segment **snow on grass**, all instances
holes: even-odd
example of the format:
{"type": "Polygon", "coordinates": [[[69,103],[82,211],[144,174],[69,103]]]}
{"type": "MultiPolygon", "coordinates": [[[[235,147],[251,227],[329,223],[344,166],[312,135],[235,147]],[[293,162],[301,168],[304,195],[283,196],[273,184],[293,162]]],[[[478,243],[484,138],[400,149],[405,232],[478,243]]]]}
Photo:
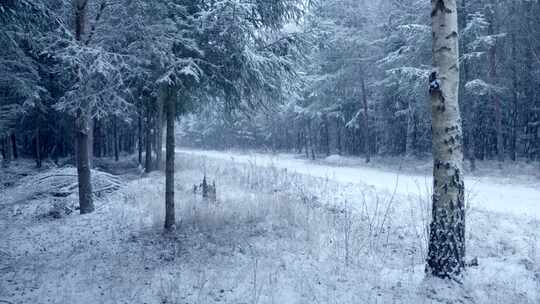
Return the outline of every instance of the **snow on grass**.
{"type": "MultiPolygon", "coordinates": [[[[179,154],[177,164],[178,172],[175,185],[178,221],[177,232],[171,235],[162,234],[164,211],[164,190],[163,175],[156,173],[128,182],[118,191],[98,199],[96,213],[83,216],[74,214],[58,219],[42,218],[28,209],[18,215],[8,212],[1,213],[0,256],[0,299],[18,303],[370,303],[538,303],[540,286],[539,220],[515,215],[504,215],[474,208],[468,212],[468,260],[478,256],[479,266],[468,268],[462,284],[425,278],[424,270],[429,212],[429,190],[421,195],[400,195],[392,191],[377,190],[366,184],[355,184],[295,173],[276,167],[179,154]],[[192,193],[193,185],[200,183],[204,174],[217,185],[217,202],[206,201],[192,193]]],[[[41,197],[27,200],[26,205],[48,204],[41,197]]]]}
{"type": "MultiPolygon", "coordinates": [[[[242,154],[244,153],[195,150],[180,149],[176,151],[188,154],[204,156],[242,163],[251,163],[261,166],[272,166],[298,173],[316,177],[327,178],[342,183],[351,183],[368,185],[380,191],[396,192],[401,195],[416,195],[431,187],[431,175],[412,174],[396,171],[382,170],[378,168],[354,166],[350,167],[339,167],[332,165],[311,162],[307,160],[296,158],[289,154],[283,154],[273,155],[257,153],[242,154]]],[[[474,207],[501,213],[519,215],[525,215],[533,218],[540,219],[540,184],[537,178],[529,175],[526,183],[521,176],[518,183],[510,177],[481,177],[467,175],[465,179],[467,195],[471,198],[470,203],[474,207]]]]}

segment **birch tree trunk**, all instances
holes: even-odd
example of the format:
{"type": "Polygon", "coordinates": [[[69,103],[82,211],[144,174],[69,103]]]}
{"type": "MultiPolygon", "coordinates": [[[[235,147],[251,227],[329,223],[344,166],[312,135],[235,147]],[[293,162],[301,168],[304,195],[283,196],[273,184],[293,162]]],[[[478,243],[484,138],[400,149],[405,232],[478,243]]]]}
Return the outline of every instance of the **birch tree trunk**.
{"type": "Polygon", "coordinates": [[[464,270],[465,242],[465,216],[464,195],[462,139],[462,129],[458,103],[459,84],[457,7],[456,0],[431,0],[432,5],[433,61],[435,71],[430,76],[430,90],[432,110],[432,123],[433,135],[432,144],[434,163],[433,175],[434,179],[432,203],[432,221],[430,225],[430,234],[426,272],[435,276],[443,278],[452,278],[457,276],[464,270]]]}
{"type": "Polygon", "coordinates": [[[175,229],[175,213],[174,190],[175,152],[175,132],[174,128],[175,124],[176,108],[176,90],[172,87],[168,87],[166,97],[166,106],[167,104],[166,117],[167,120],[166,125],[166,166],[165,171],[166,175],[165,190],[165,207],[166,212],[165,217],[165,230],[170,231],[175,229]]]}
{"type": "MultiPolygon", "coordinates": [[[[80,213],[85,214],[94,211],[94,206],[92,196],[91,173],[90,168],[89,145],[89,131],[90,127],[89,114],[84,108],[78,110],[75,124],[76,134],[78,184],[80,213]]],[[[88,4],[88,0],[74,0],[75,8],[75,37],[78,42],[82,41],[82,37],[84,34],[86,19],[88,4]]]]}

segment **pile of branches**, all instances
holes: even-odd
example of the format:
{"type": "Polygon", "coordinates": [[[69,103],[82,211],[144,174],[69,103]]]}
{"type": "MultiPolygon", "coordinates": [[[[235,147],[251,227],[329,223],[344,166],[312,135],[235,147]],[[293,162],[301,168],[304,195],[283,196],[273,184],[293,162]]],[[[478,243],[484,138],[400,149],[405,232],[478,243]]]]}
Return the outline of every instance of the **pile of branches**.
{"type": "MultiPolygon", "coordinates": [[[[20,182],[19,186],[14,189],[15,193],[11,193],[17,201],[44,198],[64,198],[78,195],[78,182],[76,169],[72,167],[64,167],[50,170],[34,175],[26,177],[20,182]]],[[[92,175],[93,194],[98,197],[117,190],[121,187],[123,183],[119,177],[101,171],[93,170],[92,175]]]]}

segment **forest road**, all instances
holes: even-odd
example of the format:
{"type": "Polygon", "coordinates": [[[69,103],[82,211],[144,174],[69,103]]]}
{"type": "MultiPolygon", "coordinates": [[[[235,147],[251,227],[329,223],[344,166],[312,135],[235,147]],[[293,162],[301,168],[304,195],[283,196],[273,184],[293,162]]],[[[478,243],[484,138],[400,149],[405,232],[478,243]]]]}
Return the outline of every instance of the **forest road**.
{"type": "MultiPolygon", "coordinates": [[[[232,152],[228,151],[197,150],[185,148],[176,148],[177,153],[200,156],[228,161],[232,163],[248,163],[264,167],[272,166],[301,174],[328,179],[342,183],[359,183],[370,186],[379,191],[386,191],[400,195],[420,195],[424,197],[431,191],[432,177],[428,175],[413,175],[401,172],[395,172],[359,166],[346,167],[320,164],[304,159],[300,159],[291,154],[275,154],[232,152]]],[[[465,176],[466,194],[472,207],[490,211],[528,217],[540,220],[540,189],[537,182],[525,183],[512,182],[512,179],[499,177],[481,177],[465,176]]]]}

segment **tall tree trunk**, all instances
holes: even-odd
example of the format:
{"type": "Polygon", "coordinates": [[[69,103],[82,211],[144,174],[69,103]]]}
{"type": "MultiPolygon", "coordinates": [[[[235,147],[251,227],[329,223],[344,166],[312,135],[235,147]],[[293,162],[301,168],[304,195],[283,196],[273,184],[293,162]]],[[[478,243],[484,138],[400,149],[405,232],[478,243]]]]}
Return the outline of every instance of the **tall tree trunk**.
{"type": "Polygon", "coordinates": [[[102,141],[101,134],[101,125],[100,121],[96,120],[94,123],[94,144],[93,142],[94,150],[94,156],[98,158],[102,157],[102,152],[101,145],[102,141]]]}
{"type": "Polygon", "coordinates": [[[309,127],[308,129],[309,120],[306,121],[304,136],[304,140],[305,154],[307,159],[309,159],[309,127]]]}
{"type": "Polygon", "coordinates": [[[110,141],[110,136],[108,136],[109,130],[109,125],[107,122],[105,126],[104,124],[104,128],[108,131],[103,133],[103,142],[104,152],[103,156],[106,157],[110,156],[111,155],[110,150],[111,152],[110,141]]]}
{"type": "Polygon", "coordinates": [[[342,149],[343,151],[342,144],[342,136],[341,121],[339,117],[337,117],[336,120],[336,145],[339,156],[340,155],[342,154],[342,149]]]}
{"type": "Polygon", "coordinates": [[[369,127],[370,129],[369,120],[369,116],[367,96],[367,91],[365,81],[364,71],[365,70],[361,69],[361,74],[362,74],[361,78],[362,98],[363,107],[364,113],[364,143],[365,147],[366,163],[369,163],[371,159],[371,153],[370,134],[369,127]]]}
{"type": "Polygon", "coordinates": [[[80,213],[83,214],[94,212],[94,207],[92,195],[91,174],[88,147],[88,135],[89,123],[87,117],[89,115],[83,114],[79,111],[77,115],[76,126],[77,156],[78,187],[79,193],[79,197],[80,213]]]}
{"type": "Polygon", "coordinates": [[[37,168],[41,168],[42,167],[41,148],[41,139],[40,128],[38,127],[35,132],[35,148],[36,166],[37,168]]]}
{"type": "Polygon", "coordinates": [[[155,126],[156,133],[155,135],[156,143],[155,147],[156,153],[156,169],[163,170],[163,125],[164,107],[167,101],[169,88],[161,88],[159,93],[157,105],[157,112],[155,126]]]}
{"type": "Polygon", "coordinates": [[[2,145],[1,154],[2,152],[3,161],[7,162],[8,160],[7,156],[7,152],[8,148],[9,148],[7,143],[7,139],[3,137],[0,137],[0,141],[2,145]]]}
{"type": "Polygon", "coordinates": [[[516,32],[517,30],[516,17],[517,19],[515,5],[511,5],[512,19],[512,24],[513,28],[511,31],[511,41],[512,47],[511,51],[512,63],[512,102],[513,106],[512,113],[512,129],[511,138],[510,157],[512,161],[516,161],[517,155],[517,134],[519,126],[519,119],[518,90],[517,61],[517,49],[516,32]]]}
{"type": "Polygon", "coordinates": [[[175,131],[176,101],[176,93],[175,88],[169,87],[167,91],[167,111],[166,150],[166,163],[165,202],[166,207],[165,224],[165,229],[170,231],[175,229],[175,213],[174,190],[175,153],[175,131]]]}
{"type": "Polygon", "coordinates": [[[301,153],[302,151],[302,135],[301,131],[298,131],[297,134],[296,145],[296,149],[297,153],[301,153]]]}
{"type": "Polygon", "coordinates": [[[11,137],[10,138],[12,146],[13,156],[15,160],[16,158],[17,160],[18,156],[17,142],[15,133],[11,133],[11,137]]]}
{"type": "Polygon", "coordinates": [[[525,54],[524,58],[525,62],[525,72],[521,77],[524,84],[524,89],[527,112],[525,120],[525,139],[526,137],[525,148],[526,156],[529,161],[533,161],[539,149],[537,148],[539,140],[538,139],[536,123],[539,121],[539,113],[534,109],[537,105],[535,101],[535,86],[530,84],[535,83],[534,71],[534,63],[533,59],[535,55],[535,49],[536,45],[534,43],[536,40],[535,34],[537,33],[535,26],[535,21],[537,17],[533,5],[533,1],[523,1],[525,20],[526,40],[524,48],[525,48],[525,54]]]}
{"type": "Polygon", "coordinates": [[[151,121],[152,123],[151,114],[151,109],[147,108],[146,127],[145,145],[146,149],[145,162],[145,172],[149,174],[152,170],[152,128],[151,121]]]}
{"type": "Polygon", "coordinates": [[[329,156],[331,151],[330,150],[330,139],[329,124],[328,117],[325,115],[323,115],[323,122],[324,144],[323,142],[324,146],[326,155],[329,156]]]}
{"type": "Polygon", "coordinates": [[[13,157],[12,156],[12,152],[13,150],[11,146],[11,141],[8,135],[7,135],[3,137],[5,145],[5,149],[3,149],[7,152],[5,153],[6,157],[6,161],[9,162],[11,161],[13,157]]]}
{"type": "Polygon", "coordinates": [[[343,150],[343,147],[341,133],[341,120],[338,116],[336,119],[336,147],[338,151],[338,153],[340,156],[343,150]]]}
{"type": "Polygon", "coordinates": [[[88,122],[89,122],[88,133],[88,154],[89,164],[90,168],[93,168],[94,152],[94,127],[95,123],[94,119],[90,118],[88,122]]]}
{"type": "Polygon", "coordinates": [[[142,165],[143,144],[143,133],[142,129],[143,125],[142,120],[142,113],[139,112],[138,115],[138,126],[137,131],[138,141],[137,145],[138,149],[138,161],[139,165],[142,165]]]}
{"type": "Polygon", "coordinates": [[[7,152],[6,150],[8,149],[6,141],[6,138],[2,137],[0,137],[0,141],[2,145],[1,153],[2,155],[3,161],[7,161],[7,152]]]}
{"type": "Polygon", "coordinates": [[[409,101],[408,110],[407,121],[406,146],[405,148],[406,152],[405,154],[408,156],[413,156],[414,154],[415,140],[415,114],[414,107],[410,104],[413,102],[409,101]]]}
{"type": "MultiPolygon", "coordinates": [[[[92,191],[89,152],[89,131],[90,127],[89,114],[84,108],[77,111],[76,124],[76,131],[77,163],[78,181],[79,197],[80,213],[83,214],[92,212],[94,208],[92,196],[92,191]]],[[[81,42],[85,27],[87,10],[88,4],[88,0],[74,0],[75,8],[75,25],[76,29],[75,33],[75,37],[77,41],[81,42]]]]}
{"type": "Polygon", "coordinates": [[[431,0],[432,5],[433,63],[435,70],[430,77],[430,91],[432,108],[433,150],[434,165],[433,174],[434,179],[433,190],[433,203],[426,271],[435,276],[445,278],[455,277],[461,273],[465,266],[465,214],[464,195],[462,139],[462,129],[458,101],[459,86],[458,39],[457,9],[456,0],[431,0]]]}
{"type": "MultiPolygon", "coordinates": [[[[496,148],[496,154],[500,165],[504,162],[504,146],[502,128],[502,115],[501,102],[497,92],[491,92],[491,96],[492,102],[494,106],[495,116],[496,138],[497,139],[496,148]]],[[[489,77],[491,81],[492,85],[495,85],[497,78],[497,44],[496,41],[489,51],[489,77]]],[[[497,4],[493,4],[494,8],[490,15],[490,22],[488,31],[490,35],[494,35],[496,31],[495,20],[497,16],[496,9],[497,4]]]]}
{"type": "Polygon", "coordinates": [[[308,151],[308,155],[310,153],[312,161],[316,159],[314,147],[315,143],[312,127],[312,124],[311,119],[309,119],[307,128],[308,128],[307,132],[308,136],[307,135],[309,143],[308,142],[307,147],[309,147],[308,151]]]}
{"type": "Polygon", "coordinates": [[[118,133],[117,118],[115,114],[113,117],[113,127],[114,147],[114,151],[115,161],[118,162],[119,160],[119,140],[118,133]]]}
{"type": "MultiPolygon", "coordinates": [[[[465,157],[469,160],[471,172],[476,170],[475,146],[474,123],[474,116],[476,112],[475,98],[466,99],[465,85],[469,78],[469,68],[467,60],[461,60],[461,61],[459,95],[460,105],[460,109],[463,109],[464,115],[464,128],[463,132],[465,136],[465,144],[464,149],[465,157]]],[[[467,27],[467,0],[461,0],[458,18],[460,33],[467,27]]],[[[459,43],[460,47],[460,53],[464,54],[468,52],[467,47],[467,41],[461,38],[459,43]]]]}

